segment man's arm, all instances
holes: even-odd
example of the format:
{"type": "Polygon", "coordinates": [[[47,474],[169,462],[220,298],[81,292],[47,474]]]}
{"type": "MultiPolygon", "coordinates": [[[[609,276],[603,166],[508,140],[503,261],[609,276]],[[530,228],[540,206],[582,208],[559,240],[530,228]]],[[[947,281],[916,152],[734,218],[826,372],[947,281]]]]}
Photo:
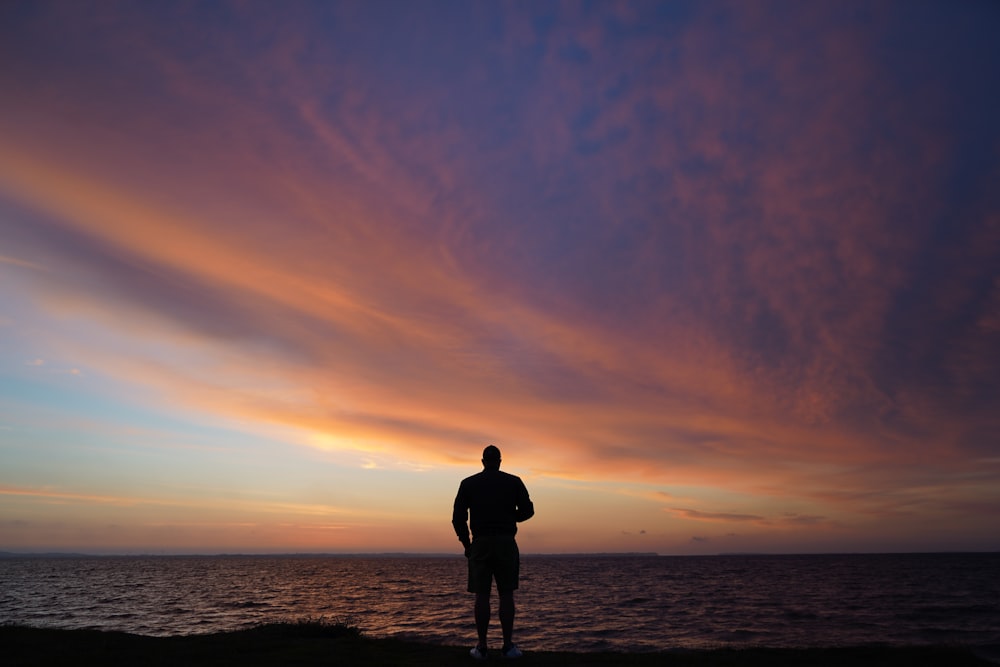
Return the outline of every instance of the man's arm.
{"type": "Polygon", "coordinates": [[[517,505],[515,513],[515,522],[522,522],[531,518],[534,514],[534,507],[527,490],[522,481],[518,478],[519,486],[517,500],[517,505]]]}
{"type": "Polygon", "coordinates": [[[459,540],[467,550],[471,543],[468,522],[468,502],[465,497],[464,489],[461,485],[454,503],[453,509],[452,524],[459,540]]]}

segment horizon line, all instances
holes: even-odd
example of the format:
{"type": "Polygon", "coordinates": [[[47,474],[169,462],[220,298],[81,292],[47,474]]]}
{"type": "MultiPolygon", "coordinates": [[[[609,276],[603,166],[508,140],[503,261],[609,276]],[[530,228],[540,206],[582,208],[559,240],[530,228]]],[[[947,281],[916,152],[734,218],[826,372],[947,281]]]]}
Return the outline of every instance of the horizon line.
{"type": "MultiPolygon", "coordinates": [[[[307,558],[311,557],[376,558],[406,557],[419,558],[462,558],[464,554],[455,552],[392,551],[364,552],[181,552],[175,553],[131,552],[91,553],[75,551],[12,551],[0,550],[0,558],[60,558],[169,558],[198,557],[209,558],[238,557],[307,558]]],[[[723,552],[699,554],[676,554],[647,551],[621,551],[535,552],[521,553],[526,557],[655,557],[688,558],[751,556],[841,556],[864,555],[871,556],[888,555],[927,555],[1000,554],[1000,550],[942,550],[938,551],[883,551],[777,552],[755,551],[723,552]]]]}

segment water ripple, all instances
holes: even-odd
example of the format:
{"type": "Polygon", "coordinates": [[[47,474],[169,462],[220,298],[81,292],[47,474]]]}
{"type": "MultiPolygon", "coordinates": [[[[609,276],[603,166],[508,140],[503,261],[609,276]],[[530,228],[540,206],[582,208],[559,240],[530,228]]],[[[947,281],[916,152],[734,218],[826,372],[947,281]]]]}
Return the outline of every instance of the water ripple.
{"type": "MultiPolygon", "coordinates": [[[[524,556],[518,603],[517,638],[522,645],[571,650],[647,650],[751,645],[806,646],[949,643],[980,646],[1000,643],[1000,554],[944,554],[889,556],[769,556],[616,558],[524,556]]],[[[462,558],[251,557],[162,557],[158,558],[16,558],[0,560],[0,621],[51,627],[113,629],[160,636],[233,630],[264,622],[313,617],[349,620],[368,634],[453,644],[468,643],[474,635],[470,596],[464,592],[466,563],[462,558]]]]}

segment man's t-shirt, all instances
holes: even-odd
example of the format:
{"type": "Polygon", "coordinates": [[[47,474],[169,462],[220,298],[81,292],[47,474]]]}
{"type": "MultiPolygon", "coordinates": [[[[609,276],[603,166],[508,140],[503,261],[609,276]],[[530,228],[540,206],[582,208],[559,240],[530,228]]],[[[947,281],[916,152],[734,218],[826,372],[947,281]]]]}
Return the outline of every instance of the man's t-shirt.
{"type": "Polygon", "coordinates": [[[473,536],[500,535],[515,535],[517,531],[516,523],[533,517],[534,509],[526,488],[519,477],[494,469],[485,470],[462,481],[455,500],[453,514],[453,525],[459,538],[468,538],[469,532],[468,519],[473,536]]]}

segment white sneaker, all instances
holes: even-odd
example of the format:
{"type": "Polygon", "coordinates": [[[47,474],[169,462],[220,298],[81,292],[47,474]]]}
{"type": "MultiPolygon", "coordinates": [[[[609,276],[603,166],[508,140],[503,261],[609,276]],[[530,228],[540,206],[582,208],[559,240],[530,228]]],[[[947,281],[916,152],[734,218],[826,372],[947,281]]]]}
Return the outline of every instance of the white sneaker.
{"type": "Polygon", "coordinates": [[[504,658],[511,659],[520,658],[523,654],[517,646],[513,644],[501,650],[501,653],[504,658]]]}
{"type": "Polygon", "coordinates": [[[471,657],[477,660],[485,660],[488,656],[487,649],[477,646],[470,650],[471,657]]]}

